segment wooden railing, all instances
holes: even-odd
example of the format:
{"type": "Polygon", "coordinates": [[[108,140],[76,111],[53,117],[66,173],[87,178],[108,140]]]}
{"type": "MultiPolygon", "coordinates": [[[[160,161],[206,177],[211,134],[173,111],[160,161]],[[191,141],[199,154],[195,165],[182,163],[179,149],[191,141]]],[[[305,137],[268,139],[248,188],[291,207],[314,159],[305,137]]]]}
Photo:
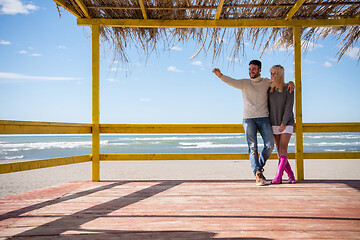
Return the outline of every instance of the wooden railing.
{"type": "MultiPolygon", "coordinates": [[[[179,134],[188,133],[192,134],[229,133],[245,133],[241,124],[100,124],[100,133],[143,134],[179,134]]],[[[92,124],[87,124],[37,122],[15,121],[0,121],[0,134],[92,134],[92,124]]],[[[248,160],[248,153],[149,153],[147,154],[99,154],[100,161],[113,161],[162,160],[248,160]]],[[[0,164],[0,174],[42,168],[92,161],[92,155],[77,156],[30,161],[0,164]]],[[[360,123],[303,123],[303,132],[311,133],[318,132],[360,132],[360,123]]],[[[360,159],[360,152],[325,152],[313,153],[307,152],[302,154],[304,159],[360,159]]],[[[295,154],[289,152],[289,158],[294,160],[295,154]]],[[[269,159],[276,159],[277,155],[274,152],[269,159]]]]}

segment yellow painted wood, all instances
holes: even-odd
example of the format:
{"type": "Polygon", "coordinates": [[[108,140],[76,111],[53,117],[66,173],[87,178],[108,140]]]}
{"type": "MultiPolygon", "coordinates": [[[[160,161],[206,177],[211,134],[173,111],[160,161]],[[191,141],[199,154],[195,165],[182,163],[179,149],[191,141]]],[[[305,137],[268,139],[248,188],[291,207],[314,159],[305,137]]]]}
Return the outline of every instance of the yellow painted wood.
{"type": "Polygon", "coordinates": [[[152,28],[278,28],[298,26],[307,27],[315,27],[338,26],[360,26],[360,19],[355,17],[356,18],[334,19],[315,19],[293,20],[167,20],[145,19],[103,19],[93,18],[89,19],[85,18],[81,18],[77,19],[78,26],[89,26],[96,25],[112,27],[129,27],[152,28]]]}
{"type": "Polygon", "coordinates": [[[352,123],[303,123],[303,128],[304,132],[312,133],[313,132],[360,132],[360,123],[356,122],[352,123]]]}
{"type": "Polygon", "coordinates": [[[302,110],[302,96],[301,73],[301,36],[300,27],[293,27],[293,39],[294,71],[295,93],[295,113],[296,111],[295,117],[296,121],[295,136],[295,150],[296,168],[295,166],[296,178],[298,180],[304,180],[304,174],[303,151],[303,133],[302,110]]]}
{"type": "Polygon", "coordinates": [[[285,17],[285,20],[290,20],[293,16],[295,14],[305,1],[306,0],[298,0],[289,11],[285,17]]]}
{"type": "MultiPolygon", "coordinates": [[[[244,133],[242,124],[100,124],[100,133],[150,133],[206,133],[244,133]]],[[[43,122],[21,121],[12,121],[0,120],[0,134],[92,134],[92,124],[67,123],[55,122],[43,122]]],[[[303,132],[307,132],[311,133],[316,132],[360,132],[360,122],[354,122],[350,123],[303,123],[303,132]]],[[[296,123],[294,128],[296,131],[296,123]]]]}
{"type": "Polygon", "coordinates": [[[91,134],[91,124],[87,124],[65,123],[43,122],[39,122],[17,121],[8,121],[0,120],[0,134],[91,134]]]}
{"type": "Polygon", "coordinates": [[[143,0],[139,0],[139,3],[142,13],[144,19],[148,19],[148,17],[146,11],[145,5],[143,0]]]}
{"type": "Polygon", "coordinates": [[[88,9],[82,0],[75,0],[75,1],[82,11],[86,18],[90,18],[89,12],[88,9]]]}
{"type": "Polygon", "coordinates": [[[15,172],[22,171],[31,170],[50,167],[65,165],[78,163],[87,162],[91,161],[91,156],[89,155],[79,155],[81,156],[76,156],[59,158],[47,159],[22,162],[8,163],[4,164],[0,164],[0,174],[15,172]]]}
{"type": "Polygon", "coordinates": [[[152,134],[159,133],[245,133],[241,124],[100,124],[100,132],[103,133],[154,133],[152,134]]]}
{"type": "Polygon", "coordinates": [[[81,18],[81,16],[77,11],[72,5],[67,4],[66,0],[54,0],[55,4],[56,3],[74,15],[79,18],[81,18]]]}
{"type": "Polygon", "coordinates": [[[224,2],[224,0],[220,0],[218,5],[215,17],[215,20],[219,20],[220,18],[221,13],[223,8],[224,2]]]}
{"type": "MultiPolygon", "coordinates": [[[[100,161],[143,161],[164,160],[248,160],[250,156],[246,153],[150,153],[146,154],[100,154],[100,161]]],[[[269,159],[278,159],[277,154],[273,152],[269,159]]],[[[294,154],[289,154],[289,158],[294,157],[294,154]]]]}
{"type": "Polygon", "coordinates": [[[100,162],[99,158],[100,154],[100,139],[99,116],[100,112],[99,107],[99,84],[100,80],[99,63],[99,26],[95,24],[92,28],[92,156],[92,181],[100,181],[100,162]]]}
{"type": "Polygon", "coordinates": [[[360,159],[360,152],[318,152],[316,153],[304,153],[304,159],[360,159]]]}

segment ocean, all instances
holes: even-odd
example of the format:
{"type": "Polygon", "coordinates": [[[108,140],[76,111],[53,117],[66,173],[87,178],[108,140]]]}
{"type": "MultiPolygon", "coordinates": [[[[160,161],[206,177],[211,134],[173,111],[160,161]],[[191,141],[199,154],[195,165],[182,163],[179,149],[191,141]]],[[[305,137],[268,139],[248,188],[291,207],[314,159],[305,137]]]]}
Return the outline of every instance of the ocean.
{"type": "MultiPolygon", "coordinates": [[[[100,138],[100,154],[119,153],[247,153],[247,146],[244,134],[103,134],[100,138]]],[[[91,154],[91,135],[0,135],[0,160],[6,160],[6,162],[25,160],[44,159],[80,155],[91,154]]],[[[360,133],[304,133],[303,141],[304,143],[304,152],[360,152],[360,133]]],[[[294,136],[292,136],[289,146],[288,152],[294,152],[294,136]]],[[[260,136],[258,136],[259,148],[261,150],[263,146],[260,136]]]]}

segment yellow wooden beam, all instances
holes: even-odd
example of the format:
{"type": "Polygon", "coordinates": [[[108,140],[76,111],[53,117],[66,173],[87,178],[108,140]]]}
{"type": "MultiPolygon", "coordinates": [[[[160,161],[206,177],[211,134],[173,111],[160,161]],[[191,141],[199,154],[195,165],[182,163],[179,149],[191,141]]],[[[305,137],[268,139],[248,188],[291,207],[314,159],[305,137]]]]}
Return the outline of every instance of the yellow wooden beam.
{"type": "Polygon", "coordinates": [[[219,20],[220,18],[221,13],[223,8],[224,2],[226,0],[220,0],[219,3],[219,5],[218,5],[215,17],[215,20],[219,20]]]}
{"type": "MultiPolygon", "coordinates": [[[[145,154],[100,154],[100,161],[139,161],[172,160],[248,160],[250,156],[246,153],[149,153],[145,154]]],[[[269,159],[278,159],[277,154],[273,153],[269,159]]],[[[293,153],[290,153],[289,158],[295,157],[293,153]]]]}
{"type": "Polygon", "coordinates": [[[149,133],[153,134],[162,133],[180,133],[178,134],[185,133],[245,133],[241,124],[100,124],[100,133],[125,133],[130,134],[137,133],[149,133]]]}
{"type": "Polygon", "coordinates": [[[145,5],[143,0],[139,0],[139,3],[142,13],[144,19],[148,19],[148,17],[146,11],[145,5]]]}
{"type": "Polygon", "coordinates": [[[56,3],[74,15],[79,18],[81,18],[81,16],[73,6],[68,4],[66,1],[67,0],[54,0],[55,4],[56,3]]]}
{"type": "Polygon", "coordinates": [[[360,152],[318,152],[316,153],[304,153],[304,159],[360,159],[360,152]]]}
{"type": "Polygon", "coordinates": [[[48,122],[40,122],[18,121],[8,121],[0,120],[0,134],[90,134],[91,132],[92,125],[90,124],[64,123],[48,122]]]}
{"type": "Polygon", "coordinates": [[[99,25],[93,25],[92,28],[92,177],[93,181],[100,181],[100,165],[99,161],[100,149],[100,140],[99,119],[99,112],[100,114],[99,105],[99,83],[100,79],[99,64],[99,25]]]}
{"type": "Polygon", "coordinates": [[[343,26],[360,26],[360,18],[328,19],[315,19],[293,20],[167,20],[145,19],[104,19],[94,18],[90,19],[84,18],[79,18],[76,23],[80,26],[90,26],[95,25],[111,27],[128,27],[151,28],[278,28],[298,26],[305,27],[320,27],[343,26]]]}
{"type": "Polygon", "coordinates": [[[298,0],[289,11],[285,17],[285,20],[290,20],[293,16],[303,4],[306,0],[298,0]]]}
{"type": "Polygon", "coordinates": [[[295,168],[297,180],[304,180],[304,174],[303,151],[303,131],[302,108],[302,97],[301,74],[301,31],[300,27],[293,27],[293,39],[294,71],[294,80],[296,88],[295,89],[295,109],[296,113],[295,120],[296,118],[295,139],[295,148],[296,168],[295,168]]]}
{"type": "Polygon", "coordinates": [[[79,6],[86,18],[90,18],[89,12],[88,9],[82,0],[75,0],[78,6],[79,6]]]}
{"type": "Polygon", "coordinates": [[[312,133],[313,132],[360,132],[360,123],[356,122],[352,123],[303,123],[303,128],[304,132],[312,133]]]}
{"type": "MultiPolygon", "coordinates": [[[[147,153],[145,154],[100,154],[100,160],[103,161],[151,161],[174,160],[248,160],[249,158],[248,153],[147,153]]],[[[314,159],[312,160],[321,159],[360,159],[360,152],[318,152],[313,153],[303,153],[304,159],[314,159]]],[[[272,153],[269,159],[275,160],[279,159],[276,153],[272,153]]],[[[295,159],[296,153],[289,153],[288,156],[289,159],[295,159]]]]}
{"type": "Polygon", "coordinates": [[[79,163],[92,161],[90,155],[80,155],[82,156],[77,156],[58,158],[39,160],[30,161],[22,162],[8,163],[4,164],[0,164],[0,174],[15,172],[22,171],[37,169],[51,167],[65,165],[79,163]]]}

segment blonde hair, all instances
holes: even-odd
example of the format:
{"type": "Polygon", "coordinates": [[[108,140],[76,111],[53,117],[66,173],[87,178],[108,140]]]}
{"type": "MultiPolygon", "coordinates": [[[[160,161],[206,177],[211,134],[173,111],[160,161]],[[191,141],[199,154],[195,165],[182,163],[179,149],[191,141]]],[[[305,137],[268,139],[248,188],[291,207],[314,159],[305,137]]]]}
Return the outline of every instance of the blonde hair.
{"type": "MultiPolygon", "coordinates": [[[[280,81],[280,86],[278,90],[280,92],[284,91],[283,90],[284,84],[285,86],[284,79],[284,67],[280,65],[275,65],[270,68],[273,69],[277,71],[278,75],[279,78],[281,82],[280,81]]],[[[273,81],[272,80],[270,88],[270,92],[273,92],[274,91],[276,87],[273,81]]]]}

